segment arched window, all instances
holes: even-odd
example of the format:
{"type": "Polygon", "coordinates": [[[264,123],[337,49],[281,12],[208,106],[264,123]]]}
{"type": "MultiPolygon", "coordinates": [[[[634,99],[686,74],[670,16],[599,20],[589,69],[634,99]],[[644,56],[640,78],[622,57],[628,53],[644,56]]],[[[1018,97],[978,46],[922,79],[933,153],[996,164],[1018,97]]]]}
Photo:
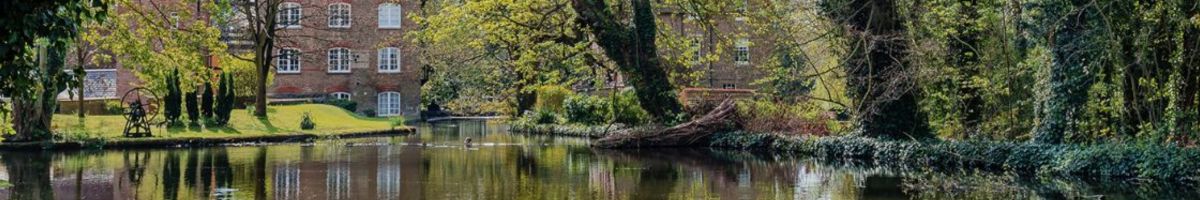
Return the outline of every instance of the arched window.
{"type": "Polygon", "coordinates": [[[377,111],[377,116],[394,116],[401,115],[401,97],[400,93],[396,92],[383,92],[378,94],[377,111]]]}
{"type": "Polygon", "coordinates": [[[301,73],[300,60],[300,53],[298,49],[292,48],[284,48],[279,50],[277,59],[276,68],[278,73],[301,73]]]}
{"type": "Polygon", "coordinates": [[[349,28],[351,25],[351,5],[346,3],[333,3],[328,6],[328,26],[332,28],[349,28]]]}
{"type": "Polygon", "coordinates": [[[391,47],[387,47],[379,49],[378,54],[378,68],[379,72],[384,73],[396,73],[401,72],[400,61],[400,53],[399,48],[391,47]]]}
{"type": "Polygon", "coordinates": [[[402,12],[402,8],[399,4],[389,3],[384,3],[379,5],[378,10],[378,24],[379,28],[401,28],[403,17],[402,12]]]}
{"type": "Polygon", "coordinates": [[[302,8],[299,3],[291,2],[283,2],[280,6],[277,16],[277,26],[281,27],[290,28],[301,28],[300,21],[302,17],[302,8]]]}
{"type": "Polygon", "coordinates": [[[351,72],[350,66],[351,62],[351,55],[349,49],[343,48],[333,48],[328,50],[328,72],[335,73],[347,73],[351,72]]]}
{"type": "Polygon", "coordinates": [[[351,94],[346,92],[334,92],[330,94],[330,97],[334,99],[347,100],[348,100],[351,98],[351,94]]]}

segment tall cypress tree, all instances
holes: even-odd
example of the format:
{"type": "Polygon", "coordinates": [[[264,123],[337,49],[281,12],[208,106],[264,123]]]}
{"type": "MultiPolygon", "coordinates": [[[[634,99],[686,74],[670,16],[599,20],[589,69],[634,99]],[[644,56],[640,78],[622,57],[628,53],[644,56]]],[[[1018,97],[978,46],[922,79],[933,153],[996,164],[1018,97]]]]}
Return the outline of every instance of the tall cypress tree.
{"type": "Polygon", "coordinates": [[[202,90],[202,94],[200,107],[202,112],[203,117],[207,119],[212,119],[213,115],[214,92],[212,86],[210,82],[206,81],[203,86],[202,90]]]}
{"type": "Polygon", "coordinates": [[[184,96],[184,100],[186,107],[187,114],[189,119],[193,125],[198,124],[201,120],[197,96],[198,89],[191,92],[186,93],[184,96]]]}

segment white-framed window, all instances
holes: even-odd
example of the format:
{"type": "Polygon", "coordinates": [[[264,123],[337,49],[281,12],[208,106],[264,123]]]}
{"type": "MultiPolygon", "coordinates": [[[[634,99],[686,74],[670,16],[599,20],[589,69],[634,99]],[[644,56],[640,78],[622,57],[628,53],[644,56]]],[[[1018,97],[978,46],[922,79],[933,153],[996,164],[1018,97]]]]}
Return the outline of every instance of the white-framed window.
{"type": "Polygon", "coordinates": [[[400,53],[399,48],[393,47],[387,47],[379,49],[378,54],[378,71],[384,73],[396,73],[401,72],[400,59],[400,53]]]}
{"type": "Polygon", "coordinates": [[[735,46],[734,59],[735,63],[741,65],[745,65],[750,63],[750,54],[749,43],[746,39],[742,39],[737,42],[735,46]]]}
{"type": "Polygon", "coordinates": [[[402,8],[399,4],[389,3],[383,3],[378,6],[378,24],[379,28],[401,28],[403,17],[402,12],[402,8]]]}
{"type": "Polygon", "coordinates": [[[701,64],[703,61],[704,52],[703,37],[702,35],[693,35],[691,41],[693,47],[695,47],[695,52],[693,52],[693,61],[692,59],[693,64],[701,64]]]}
{"type": "Polygon", "coordinates": [[[328,6],[328,27],[333,28],[347,28],[351,27],[351,5],[346,3],[333,3],[328,6]]]}
{"type": "MultiPolygon", "coordinates": [[[[118,89],[118,75],[116,69],[85,69],[86,73],[83,82],[83,96],[85,100],[104,99],[116,99],[120,98],[117,93],[118,89]]],[[[75,100],[79,98],[78,96],[79,88],[69,88],[58,94],[57,99],[62,100],[75,100]]],[[[63,70],[69,74],[74,74],[73,70],[63,70]]]]}
{"type": "Polygon", "coordinates": [[[283,48],[278,51],[278,57],[276,58],[276,62],[277,73],[301,73],[300,50],[293,48],[283,48]]]}
{"type": "Polygon", "coordinates": [[[302,8],[299,3],[291,2],[285,2],[280,5],[278,13],[277,22],[277,26],[287,28],[301,28],[300,21],[302,17],[302,8]]]}
{"type": "Polygon", "coordinates": [[[178,28],[182,27],[180,17],[178,13],[176,12],[171,12],[170,14],[169,12],[171,23],[172,21],[173,25],[172,29],[180,29],[178,28]]]}
{"type": "Polygon", "coordinates": [[[334,92],[330,94],[330,97],[334,99],[344,100],[348,100],[351,98],[351,94],[346,92],[334,92]]]}
{"type": "Polygon", "coordinates": [[[333,48],[328,50],[328,72],[333,73],[347,73],[352,72],[350,68],[352,57],[349,49],[345,48],[333,48]]]}
{"type": "Polygon", "coordinates": [[[394,116],[401,115],[401,97],[400,93],[396,92],[392,92],[383,92],[378,94],[377,111],[377,116],[394,116]]]}

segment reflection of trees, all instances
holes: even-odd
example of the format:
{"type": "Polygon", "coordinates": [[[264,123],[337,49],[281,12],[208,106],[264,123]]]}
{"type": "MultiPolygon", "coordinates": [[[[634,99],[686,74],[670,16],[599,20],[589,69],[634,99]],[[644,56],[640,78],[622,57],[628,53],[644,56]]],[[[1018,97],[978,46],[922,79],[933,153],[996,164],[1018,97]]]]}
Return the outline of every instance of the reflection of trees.
{"type": "Polygon", "coordinates": [[[50,169],[52,158],[52,154],[45,152],[30,152],[21,154],[10,154],[2,156],[3,161],[8,170],[9,182],[14,185],[9,188],[9,199],[54,199],[54,192],[51,186],[50,173],[50,169]]]}
{"type": "Polygon", "coordinates": [[[765,179],[757,182],[791,183],[790,177],[795,177],[796,167],[791,165],[769,164],[774,162],[764,160],[753,154],[738,153],[734,154],[706,149],[655,149],[651,151],[638,151],[608,150],[594,149],[593,153],[616,162],[618,166],[627,165],[634,167],[642,168],[638,175],[639,181],[633,198],[668,198],[672,188],[676,187],[680,179],[679,174],[697,173],[707,179],[691,181],[701,181],[709,185],[711,191],[717,191],[722,198],[755,198],[739,196],[739,193],[750,194],[758,193],[752,184],[751,177],[765,179]],[[681,172],[675,169],[683,169],[681,172]]]}
{"type": "Polygon", "coordinates": [[[180,159],[177,151],[169,151],[165,157],[165,162],[163,165],[162,179],[164,190],[162,190],[163,198],[166,199],[173,200],[178,198],[180,177],[181,173],[180,164],[180,159]]]}

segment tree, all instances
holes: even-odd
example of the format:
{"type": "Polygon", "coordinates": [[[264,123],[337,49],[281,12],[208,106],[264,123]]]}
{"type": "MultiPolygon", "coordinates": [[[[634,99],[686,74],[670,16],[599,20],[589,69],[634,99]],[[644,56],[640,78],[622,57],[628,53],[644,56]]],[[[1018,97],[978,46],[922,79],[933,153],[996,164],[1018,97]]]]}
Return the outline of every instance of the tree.
{"type": "Polygon", "coordinates": [[[843,1],[823,1],[826,14],[835,21],[844,24],[849,42],[850,51],[843,65],[847,73],[848,95],[856,104],[852,106],[855,116],[856,132],[864,136],[898,139],[917,139],[931,137],[925,116],[918,104],[919,88],[914,87],[913,70],[907,63],[908,45],[905,36],[904,16],[898,14],[896,2],[883,0],[847,0],[843,1]]]}
{"type": "Polygon", "coordinates": [[[233,89],[233,78],[227,73],[222,73],[220,77],[219,90],[216,99],[215,117],[213,121],[215,125],[220,126],[226,125],[230,119],[230,115],[233,109],[236,96],[233,89]]]}
{"type": "Polygon", "coordinates": [[[202,93],[200,108],[202,112],[203,118],[208,119],[213,119],[213,113],[214,94],[215,90],[213,90],[211,82],[205,81],[201,91],[202,93]]]}
{"type": "Polygon", "coordinates": [[[194,125],[199,124],[202,118],[201,117],[198,102],[197,92],[199,92],[199,88],[196,90],[187,93],[183,96],[186,107],[187,114],[189,119],[191,123],[190,124],[194,125]]]}
{"type": "MultiPolygon", "coordinates": [[[[295,38],[304,38],[313,40],[317,42],[331,42],[318,35],[306,35],[312,31],[296,32],[287,32],[289,28],[300,27],[304,29],[325,30],[333,29],[320,26],[311,26],[301,22],[308,21],[312,17],[319,16],[324,17],[328,15],[315,15],[307,14],[298,19],[290,20],[280,16],[283,12],[289,12],[294,9],[303,10],[325,10],[326,8],[307,5],[303,3],[293,5],[286,0],[234,0],[229,2],[232,12],[224,12],[219,14],[227,16],[229,21],[224,23],[230,25],[246,35],[247,39],[252,43],[252,57],[248,58],[240,54],[233,54],[233,58],[252,62],[256,76],[253,82],[255,87],[254,96],[255,108],[254,115],[260,118],[267,118],[267,91],[272,73],[273,61],[281,55],[276,53],[284,44],[294,44],[301,42],[295,38]],[[286,37],[290,40],[281,40],[286,37]]],[[[307,54],[302,52],[301,56],[307,54]]]]}
{"type": "MultiPolygon", "coordinates": [[[[87,21],[103,19],[107,13],[107,5],[100,1],[68,0],[47,0],[30,2],[4,1],[0,6],[21,12],[8,12],[0,13],[0,35],[5,35],[0,50],[0,76],[0,94],[13,98],[12,106],[15,135],[8,136],[5,141],[27,141],[46,140],[51,138],[50,122],[57,104],[56,97],[72,80],[63,70],[64,62],[68,45],[77,37],[79,26],[87,21]]],[[[0,111],[8,111],[7,108],[0,108],[0,111]]]]}
{"type": "Polygon", "coordinates": [[[167,91],[163,101],[165,109],[164,111],[164,115],[168,124],[172,126],[177,125],[181,122],[182,108],[181,104],[183,99],[179,86],[178,70],[175,70],[164,79],[167,91]]]}
{"type": "Polygon", "coordinates": [[[658,55],[655,39],[657,33],[654,13],[648,0],[632,0],[633,19],[631,24],[624,24],[622,19],[618,18],[618,13],[614,13],[604,0],[572,0],[572,6],[575,10],[579,21],[590,30],[595,37],[597,45],[604,49],[605,54],[608,58],[617,63],[618,68],[628,76],[636,91],[640,104],[659,122],[668,122],[676,120],[682,109],[682,105],[677,101],[672,85],[658,55]]]}
{"type": "Polygon", "coordinates": [[[1100,16],[1096,8],[1092,7],[1092,1],[1078,0],[1049,0],[1036,7],[1046,14],[1041,20],[1046,27],[1041,27],[1037,30],[1040,36],[1050,37],[1044,40],[1052,50],[1053,61],[1050,67],[1046,95],[1040,104],[1042,108],[1038,126],[1032,141],[1039,143],[1057,144],[1063,142],[1063,136],[1071,134],[1078,130],[1077,123],[1083,120],[1083,109],[1089,95],[1088,90],[1094,81],[1094,76],[1090,72],[1099,65],[1102,47],[1094,45],[1103,44],[1095,28],[1100,26],[1100,16]]]}
{"type": "MultiPolygon", "coordinates": [[[[98,60],[116,63],[132,71],[140,80],[163,80],[179,71],[178,78],[182,83],[195,83],[212,78],[209,60],[224,55],[228,45],[221,41],[221,30],[214,24],[209,23],[210,13],[218,12],[222,7],[215,1],[189,0],[165,2],[156,1],[112,0],[115,7],[119,8],[121,12],[112,16],[111,20],[87,32],[90,42],[98,45],[105,53],[97,55],[98,60]]],[[[169,92],[167,82],[149,81],[144,86],[161,95],[169,92]]],[[[193,90],[192,84],[180,85],[182,89],[193,90]]]]}

